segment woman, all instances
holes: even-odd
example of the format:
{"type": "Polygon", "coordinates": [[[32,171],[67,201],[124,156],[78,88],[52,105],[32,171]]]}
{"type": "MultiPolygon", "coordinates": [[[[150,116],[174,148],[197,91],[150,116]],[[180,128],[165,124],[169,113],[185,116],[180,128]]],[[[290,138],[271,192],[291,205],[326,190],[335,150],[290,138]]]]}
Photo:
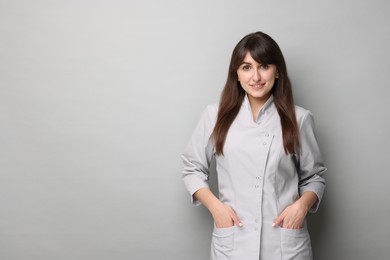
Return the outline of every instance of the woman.
{"type": "Polygon", "coordinates": [[[327,170],[324,166],[314,132],[313,116],[309,111],[294,105],[291,85],[282,53],[276,42],[269,36],[260,31],[246,36],[237,44],[232,54],[227,81],[222,93],[219,105],[209,105],[203,114],[182,157],[184,165],[183,179],[195,205],[203,204],[210,212],[214,220],[211,250],[211,259],[264,260],[287,259],[312,259],[310,240],[305,221],[306,214],[317,210],[324,191],[325,182],[321,175],[327,170]],[[216,159],[218,177],[219,199],[208,189],[209,168],[210,160],[216,159]]]}

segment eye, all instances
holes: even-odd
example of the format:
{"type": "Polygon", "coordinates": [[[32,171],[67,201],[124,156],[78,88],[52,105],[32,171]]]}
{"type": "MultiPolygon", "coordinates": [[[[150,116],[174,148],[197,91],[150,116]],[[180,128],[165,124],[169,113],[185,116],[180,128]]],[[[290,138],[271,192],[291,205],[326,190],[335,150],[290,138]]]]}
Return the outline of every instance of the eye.
{"type": "Polygon", "coordinates": [[[251,66],[250,68],[250,65],[243,65],[242,68],[245,72],[246,71],[250,70],[251,66]]]}
{"type": "Polygon", "coordinates": [[[263,64],[259,67],[264,70],[268,70],[269,69],[269,65],[267,64],[263,64]]]}

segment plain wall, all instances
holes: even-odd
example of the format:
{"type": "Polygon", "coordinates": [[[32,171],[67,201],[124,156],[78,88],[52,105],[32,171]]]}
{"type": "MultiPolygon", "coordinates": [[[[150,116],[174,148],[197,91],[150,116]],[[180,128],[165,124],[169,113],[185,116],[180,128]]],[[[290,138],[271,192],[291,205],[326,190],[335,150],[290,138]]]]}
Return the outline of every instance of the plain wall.
{"type": "Polygon", "coordinates": [[[311,110],[315,115],[318,138],[328,170],[326,193],[319,212],[309,218],[315,260],[348,259],[361,260],[390,258],[389,154],[390,140],[389,104],[390,90],[388,81],[390,34],[389,2],[344,0],[314,1],[305,0],[287,1],[180,1],[70,0],[54,1],[0,0],[0,260],[107,259],[182,259],[191,260],[208,259],[212,224],[210,215],[204,207],[193,207],[181,179],[182,166],[180,156],[206,104],[217,102],[226,78],[231,52],[237,42],[246,34],[260,30],[270,34],[279,44],[286,58],[297,104],[311,110]]]}

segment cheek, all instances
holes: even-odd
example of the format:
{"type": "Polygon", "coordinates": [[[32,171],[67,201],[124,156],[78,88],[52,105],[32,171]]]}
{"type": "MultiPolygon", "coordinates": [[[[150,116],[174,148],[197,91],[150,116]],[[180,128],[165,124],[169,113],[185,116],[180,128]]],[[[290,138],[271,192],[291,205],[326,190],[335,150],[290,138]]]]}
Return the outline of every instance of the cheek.
{"type": "Polygon", "coordinates": [[[268,81],[270,81],[274,82],[276,78],[276,73],[272,72],[268,73],[267,73],[266,77],[268,81]]]}
{"type": "Polygon", "coordinates": [[[275,82],[276,81],[274,75],[273,77],[272,75],[268,77],[266,81],[267,81],[267,82],[271,87],[274,86],[275,82]]]}
{"type": "Polygon", "coordinates": [[[237,73],[238,82],[239,80],[240,82],[245,80],[244,79],[244,78],[242,73],[237,73]]]}
{"type": "Polygon", "coordinates": [[[241,82],[248,82],[250,80],[251,76],[251,72],[247,71],[238,71],[237,74],[238,80],[241,82]]]}
{"type": "Polygon", "coordinates": [[[271,84],[274,85],[276,81],[276,78],[274,77],[273,76],[271,80],[269,80],[273,83],[271,84]]]}

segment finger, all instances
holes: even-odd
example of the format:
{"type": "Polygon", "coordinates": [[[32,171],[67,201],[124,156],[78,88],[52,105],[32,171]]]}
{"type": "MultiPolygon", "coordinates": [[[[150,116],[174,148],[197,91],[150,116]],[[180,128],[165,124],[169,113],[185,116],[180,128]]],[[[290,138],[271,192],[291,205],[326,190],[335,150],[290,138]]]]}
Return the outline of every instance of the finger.
{"type": "Polygon", "coordinates": [[[285,220],[282,224],[282,228],[291,229],[292,229],[292,226],[286,221],[285,220]]]}
{"type": "Polygon", "coordinates": [[[272,225],[274,227],[279,226],[283,223],[284,217],[284,215],[282,214],[278,216],[275,220],[272,225]]]}
{"type": "Polygon", "coordinates": [[[232,217],[233,220],[235,225],[236,225],[240,227],[244,226],[243,225],[241,221],[237,216],[235,213],[232,217]]]}
{"type": "Polygon", "coordinates": [[[238,217],[233,209],[229,208],[230,212],[230,215],[234,223],[234,225],[240,226],[241,227],[243,225],[241,221],[238,217]]]}
{"type": "Polygon", "coordinates": [[[228,209],[230,212],[231,217],[234,223],[233,224],[237,226],[242,227],[243,225],[241,221],[238,217],[235,212],[232,208],[228,207],[228,209]]]}
{"type": "Polygon", "coordinates": [[[299,229],[301,228],[301,224],[297,220],[289,219],[288,221],[286,217],[283,222],[282,228],[283,226],[283,228],[294,229],[299,229]]]}
{"type": "Polygon", "coordinates": [[[234,224],[232,220],[225,222],[215,222],[215,226],[218,228],[223,228],[232,227],[234,224]]]}

